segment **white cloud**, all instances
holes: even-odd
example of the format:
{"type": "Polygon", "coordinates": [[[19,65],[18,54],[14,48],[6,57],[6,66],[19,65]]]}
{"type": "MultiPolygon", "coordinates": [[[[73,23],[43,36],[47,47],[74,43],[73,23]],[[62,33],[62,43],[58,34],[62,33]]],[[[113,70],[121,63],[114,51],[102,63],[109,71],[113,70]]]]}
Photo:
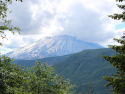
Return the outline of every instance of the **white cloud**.
{"type": "Polygon", "coordinates": [[[112,18],[108,17],[108,15],[112,15],[115,13],[122,13],[123,11],[122,9],[118,8],[116,4],[121,4],[123,3],[116,2],[113,0],[70,0],[34,0],[26,0],[22,2],[17,1],[13,1],[11,6],[10,4],[9,6],[9,10],[12,10],[12,14],[8,14],[7,20],[13,20],[11,24],[15,27],[19,27],[23,30],[22,31],[20,35],[17,33],[13,36],[11,32],[6,32],[6,33],[8,40],[4,39],[0,39],[1,40],[3,44],[2,53],[5,53],[9,51],[13,50],[17,48],[22,47],[34,42],[39,39],[45,36],[66,35],[68,35],[76,37],[84,41],[92,42],[97,43],[105,47],[109,47],[107,46],[110,45],[119,44],[112,39],[115,38],[120,38],[122,37],[124,28],[123,29],[115,30],[115,25],[122,23],[122,20],[118,21],[112,19],[112,18]]]}

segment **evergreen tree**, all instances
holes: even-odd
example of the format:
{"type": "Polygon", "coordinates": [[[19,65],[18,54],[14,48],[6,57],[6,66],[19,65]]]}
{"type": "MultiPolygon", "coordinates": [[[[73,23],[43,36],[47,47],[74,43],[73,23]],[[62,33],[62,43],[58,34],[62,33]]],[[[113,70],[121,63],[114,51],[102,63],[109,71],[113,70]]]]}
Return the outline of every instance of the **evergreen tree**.
{"type": "MultiPolygon", "coordinates": [[[[90,82],[88,94],[94,94],[94,90],[93,92],[94,89],[92,89],[91,82],[90,82]]],[[[85,94],[84,88],[82,94],[85,94]]]]}
{"type": "Polygon", "coordinates": [[[84,88],[82,94],[85,94],[84,88]]]}
{"type": "MultiPolygon", "coordinates": [[[[115,37],[113,40],[117,41],[117,42],[122,44],[121,46],[109,45],[108,45],[110,48],[115,50],[115,51],[120,53],[121,54],[116,54],[116,56],[112,56],[108,57],[110,56],[105,56],[101,55],[101,57],[108,61],[110,64],[116,68],[117,68],[116,72],[118,73],[116,74],[111,74],[117,77],[113,77],[103,76],[103,79],[108,81],[110,82],[106,85],[104,86],[108,87],[110,85],[114,86],[112,87],[114,88],[109,90],[113,91],[113,94],[125,94],[125,40],[122,38],[125,38],[125,36],[120,37],[124,40],[119,39],[115,39],[115,37]]],[[[114,14],[114,16],[110,15],[108,16],[111,17],[113,19],[114,19],[118,20],[123,19],[123,23],[125,20],[125,11],[123,12],[121,13],[123,14],[114,14]]],[[[119,5],[117,4],[118,7],[122,9],[125,9],[125,5],[119,5]]],[[[119,0],[120,1],[119,2],[121,1],[122,3],[123,0],[119,0]]],[[[118,1],[118,0],[115,0],[117,1],[118,1]]]]}
{"type": "Polygon", "coordinates": [[[92,89],[91,82],[90,82],[88,94],[93,94],[95,92],[93,90],[95,89],[92,89]]]}

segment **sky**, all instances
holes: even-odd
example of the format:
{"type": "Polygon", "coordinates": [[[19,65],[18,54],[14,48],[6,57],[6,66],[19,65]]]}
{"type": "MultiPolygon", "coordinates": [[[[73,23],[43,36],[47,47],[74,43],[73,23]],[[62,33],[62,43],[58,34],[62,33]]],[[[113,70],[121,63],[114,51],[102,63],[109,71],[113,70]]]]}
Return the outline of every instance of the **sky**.
{"type": "Polygon", "coordinates": [[[8,9],[13,11],[11,13],[7,12],[7,20],[11,20],[13,21],[9,24],[15,27],[20,27],[21,31],[21,35],[16,31],[14,31],[14,35],[9,31],[3,31],[6,36],[3,40],[0,36],[0,42],[1,42],[3,46],[0,46],[1,51],[1,55],[5,54],[18,48],[23,47],[32,43],[44,37],[49,36],[67,35],[71,36],[76,37],[76,38],[86,42],[91,42],[96,43],[106,48],[111,48],[107,46],[110,45],[122,45],[113,40],[113,38],[120,39],[123,35],[123,31],[125,31],[125,22],[122,22],[122,20],[115,20],[110,17],[108,17],[108,15],[112,15],[115,13],[121,14],[124,10],[120,9],[116,4],[124,5],[124,1],[122,2],[116,2],[116,0],[23,0],[23,2],[12,0],[12,5],[8,3],[8,9]]]}

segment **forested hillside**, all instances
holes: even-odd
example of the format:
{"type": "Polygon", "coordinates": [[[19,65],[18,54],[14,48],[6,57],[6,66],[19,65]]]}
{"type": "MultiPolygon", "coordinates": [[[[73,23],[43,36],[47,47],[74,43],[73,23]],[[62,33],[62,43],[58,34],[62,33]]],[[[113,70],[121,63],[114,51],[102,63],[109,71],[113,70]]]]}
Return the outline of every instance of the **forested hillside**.
{"type": "MultiPolygon", "coordinates": [[[[36,60],[38,61],[45,62],[49,65],[53,65],[52,66],[56,72],[61,73],[59,74],[65,78],[69,78],[67,79],[71,80],[71,84],[76,85],[76,87],[74,88],[76,91],[76,93],[81,93],[83,89],[84,89],[87,94],[87,90],[88,92],[90,81],[92,84],[93,89],[94,87],[94,91],[96,94],[98,93],[102,94],[106,94],[107,92],[111,93],[110,89],[112,88],[110,87],[104,87],[108,82],[104,80],[103,81],[103,76],[113,76],[109,73],[116,73],[116,69],[103,59],[100,55],[112,56],[118,54],[120,54],[109,48],[102,48],[98,49],[92,49],[84,50],[81,52],[70,55],[61,56],[55,57],[50,57],[42,59],[36,60]]],[[[16,65],[18,64],[22,66],[30,67],[34,66],[35,62],[35,60],[15,60],[11,62],[15,63],[16,65]]],[[[71,92],[73,90],[72,88],[71,92]]]]}
{"type": "Polygon", "coordinates": [[[103,94],[107,94],[107,92],[111,93],[110,89],[112,88],[110,87],[104,87],[108,82],[104,80],[103,81],[103,76],[112,76],[111,73],[116,73],[116,68],[112,67],[114,66],[109,65],[109,63],[104,60],[100,55],[111,56],[119,54],[110,48],[102,48],[100,49],[93,49],[85,50],[79,53],[74,54],[63,61],[55,64],[53,67],[57,72],[61,74],[62,77],[62,74],[64,78],[69,78],[71,80],[71,84],[76,85],[75,89],[77,93],[82,93],[83,88],[84,90],[87,94],[87,90],[88,92],[90,81],[92,84],[92,86],[94,89],[95,94],[99,94],[97,93],[103,94]]]}
{"type": "MultiPolygon", "coordinates": [[[[50,57],[39,59],[37,61],[46,62],[47,64],[52,66],[53,65],[64,60],[73,54],[69,54],[69,55],[58,56],[54,57],[50,57]]],[[[36,60],[13,60],[12,63],[15,63],[13,64],[27,67],[31,67],[35,65],[36,61],[36,60]]]]}

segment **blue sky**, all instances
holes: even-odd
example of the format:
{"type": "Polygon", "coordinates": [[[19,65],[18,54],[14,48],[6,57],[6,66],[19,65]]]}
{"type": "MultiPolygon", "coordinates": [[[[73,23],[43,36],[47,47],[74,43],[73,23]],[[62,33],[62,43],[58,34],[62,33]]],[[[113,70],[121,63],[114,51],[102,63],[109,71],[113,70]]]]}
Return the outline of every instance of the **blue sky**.
{"type": "Polygon", "coordinates": [[[120,29],[125,28],[125,22],[122,23],[117,25],[115,25],[115,30],[116,30],[120,29]]]}
{"type": "Polygon", "coordinates": [[[122,9],[118,8],[116,4],[123,4],[123,2],[116,2],[116,0],[64,0],[23,0],[23,2],[12,0],[12,5],[8,5],[9,10],[12,10],[12,14],[8,12],[6,20],[12,20],[11,24],[9,25],[13,25],[15,27],[20,27],[21,31],[21,34],[14,30],[15,34],[14,36],[10,31],[5,31],[6,38],[2,39],[0,36],[0,41],[3,45],[0,49],[1,49],[1,53],[4,54],[14,50],[18,48],[23,47],[36,41],[44,37],[49,36],[67,35],[75,37],[83,41],[97,43],[106,48],[109,48],[108,45],[121,45],[113,40],[113,38],[115,38],[120,39],[123,35],[123,31],[125,31],[125,21],[123,24],[122,20],[113,20],[112,18],[108,17],[108,15],[112,15],[115,13],[121,14],[123,11],[122,9]]]}

